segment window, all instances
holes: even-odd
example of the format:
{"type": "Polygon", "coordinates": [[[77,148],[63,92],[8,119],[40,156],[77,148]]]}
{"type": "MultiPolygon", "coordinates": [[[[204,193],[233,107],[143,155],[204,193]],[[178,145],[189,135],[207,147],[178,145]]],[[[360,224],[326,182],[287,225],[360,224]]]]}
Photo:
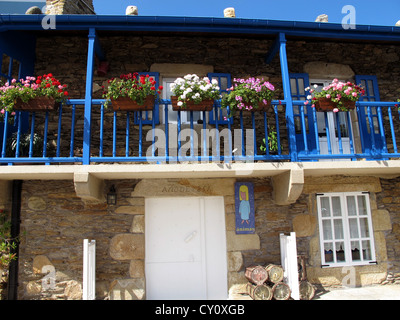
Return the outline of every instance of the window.
{"type": "Polygon", "coordinates": [[[375,262],[375,251],[369,197],[368,193],[358,192],[356,193],[330,193],[317,195],[317,200],[322,266],[326,267],[362,265],[367,265],[375,262]]]}
{"type": "MultiPolygon", "coordinates": [[[[163,97],[163,99],[170,99],[173,94],[172,93],[171,86],[177,78],[164,78],[163,81],[163,86],[164,88],[162,93],[163,97]]],[[[171,123],[177,123],[178,113],[172,110],[172,105],[168,105],[168,122],[171,123]]],[[[203,120],[203,112],[197,111],[193,111],[193,123],[197,123],[203,120]]],[[[181,111],[181,123],[189,123],[190,121],[190,112],[186,111],[181,111]]],[[[163,119],[163,123],[167,122],[166,121],[164,112],[162,112],[163,119]]]]}

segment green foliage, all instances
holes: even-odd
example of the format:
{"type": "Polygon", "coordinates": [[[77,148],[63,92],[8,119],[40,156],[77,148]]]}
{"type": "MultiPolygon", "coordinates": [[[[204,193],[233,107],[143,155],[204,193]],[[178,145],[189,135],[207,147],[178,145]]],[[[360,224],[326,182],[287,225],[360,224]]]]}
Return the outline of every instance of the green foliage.
{"type": "MultiPolygon", "coordinates": [[[[20,134],[19,149],[19,157],[29,157],[29,152],[31,137],[31,133],[20,134]]],[[[39,135],[35,133],[33,136],[32,147],[32,157],[38,157],[42,156],[43,152],[43,138],[39,135]]],[[[6,156],[14,157],[16,152],[17,144],[18,140],[18,136],[17,131],[11,135],[11,137],[7,139],[6,152],[6,156]]]]}
{"type": "Polygon", "coordinates": [[[177,105],[182,108],[186,108],[186,101],[192,101],[195,103],[199,103],[204,100],[214,100],[221,99],[220,89],[218,85],[218,81],[214,79],[215,80],[210,81],[209,78],[205,77],[201,79],[195,74],[189,74],[181,78],[176,79],[171,86],[172,91],[174,96],[177,96],[178,101],[177,105]]]}
{"type": "Polygon", "coordinates": [[[111,100],[111,99],[115,100],[121,97],[127,97],[135,101],[140,105],[143,105],[147,96],[152,95],[160,94],[163,88],[162,86],[156,87],[156,82],[154,78],[148,75],[140,75],[140,77],[138,73],[130,73],[128,74],[124,74],[117,78],[113,78],[108,81],[108,85],[103,92],[103,97],[106,101],[104,105],[106,108],[111,100]]]}
{"type": "Polygon", "coordinates": [[[4,210],[0,210],[0,268],[4,269],[8,267],[11,262],[16,259],[16,254],[11,252],[16,248],[17,244],[17,239],[13,239],[11,236],[11,223],[8,218],[4,210]]]}
{"type": "Polygon", "coordinates": [[[273,98],[275,90],[275,87],[270,83],[261,79],[254,78],[244,79],[236,79],[235,77],[233,87],[229,89],[231,91],[223,97],[221,104],[222,107],[230,107],[230,116],[234,115],[235,111],[240,110],[256,110],[259,106],[259,104],[263,104],[267,105],[273,98]]]}
{"type": "MultiPolygon", "coordinates": [[[[278,151],[278,138],[276,130],[272,127],[269,129],[268,136],[268,140],[269,152],[274,152],[278,151]]],[[[267,139],[263,138],[263,143],[260,147],[260,150],[264,152],[266,152],[266,140],[267,139]]]]}
{"type": "Polygon", "coordinates": [[[14,112],[14,106],[19,98],[24,103],[37,97],[45,97],[54,98],[56,102],[66,102],[68,95],[67,86],[62,84],[61,84],[51,73],[36,77],[32,77],[28,76],[24,79],[13,79],[5,83],[0,85],[0,118],[7,112],[11,113],[12,116],[14,112]]]}

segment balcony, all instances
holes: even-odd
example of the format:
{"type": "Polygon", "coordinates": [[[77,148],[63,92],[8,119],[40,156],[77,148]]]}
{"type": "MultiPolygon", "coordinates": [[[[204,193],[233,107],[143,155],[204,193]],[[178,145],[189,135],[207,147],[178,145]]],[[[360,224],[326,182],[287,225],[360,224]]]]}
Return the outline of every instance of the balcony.
{"type": "MultiPolygon", "coordinates": [[[[339,113],[317,113],[314,109],[309,114],[301,101],[290,101],[290,105],[285,101],[273,101],[271,109],[266,112],[242,112],[231,121],[207,121],[210,117],[209,112],[202,112],[201,118],[206,120],[197,121],[193,112],[188,112],[183,123],[183,111],[177,112],[176,120],[169,119],[168,106],[171,100],[161,100],[156,106],[160,111],[161,124],[157,124],[151,112],[114,112],[111,108],[105,109],[103,100],[92,100],[90,107],[85,109],[85,100],[71,99],[67,105],[62,106],[55,112],[17,112],[14,118],[6,114],[0,126],[2,130],[0,163],[4,165],[29,164],[73,164],[130,163],[166,164],[185,163],[223,163],[304,162],[350,160],[376,160],[380,161],[399,158],[400,154],[398,149],[400,116],[396,102],[358,102],[355,111],[339,113]],[[262,150],[262,146],[270,145],[272,139],[274,147],[262,150]],[[150,123],[146,122],[142,119],[150,119],[150,123]],[[287,112],[293,107],[292,112],[287,112]],[[360,121],[364,117],[366,121],[360,121]]],[[[219,100],[214,103],[213,118],[222,120],[219,100]]]]}

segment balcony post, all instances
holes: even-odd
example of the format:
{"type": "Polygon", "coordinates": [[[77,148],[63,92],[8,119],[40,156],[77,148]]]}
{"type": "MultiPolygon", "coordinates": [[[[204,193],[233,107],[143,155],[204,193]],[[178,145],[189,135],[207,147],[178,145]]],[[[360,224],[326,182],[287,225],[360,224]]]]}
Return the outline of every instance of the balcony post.
{"type": "Polygon", "coordinates": [[[289,148],[291,159],[291,161],[298,162],[298,157],[297,152],[295,131],[293,106],[291,94],[290,81],[288,65],[287,61],[286,44],[285,33],[279,33],[280,53],[280,60],[282,80],[284,96],[286,103],[286,121],[288,132],[289,148]]]}
{"type": "Polygon", "coordinates": [[[91,135],[91,121],[92,95],[93,79],[95,51],[95,45],[96,33],[94,28],[89,28],[89,34],[87,63],[86,84],[85,100],[84,117],[84,123],[83,146],[83,164],[86,165],[90,164],[90,157],[91,135]]]}

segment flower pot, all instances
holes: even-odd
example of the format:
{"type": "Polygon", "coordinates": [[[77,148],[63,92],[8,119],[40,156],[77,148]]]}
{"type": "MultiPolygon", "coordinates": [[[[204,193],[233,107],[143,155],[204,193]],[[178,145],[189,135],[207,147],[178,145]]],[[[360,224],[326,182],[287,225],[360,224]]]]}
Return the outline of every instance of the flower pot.
{"type": "Polygon", "coordinates": [[[54,110],[58,108],[59,104],[60,103],[56,103],[55,99],[50,97],[42,96],[44,97],[37,97],[33,99],[32,99],[25,103],[21,100],[17,98],[15,105],[14,104],[14,109],[20,111],[31,111],[29,112],[38,111],[54,110]]]}
{"type": "Polygon", "coordinates": [[[192,101],[186,101],[186,107],[181,107],[177,105],[179,99],[175,96],[171,96],[171,101],[173,110],[176,111],[182,110],[185,111],[211,111],[213,108],[214,102],[215,101],[210,99],[201,101],[200,103],[196,103],[192,101]]]}
{"type": "MultiPolygon", "coordinates": [[[[320,112],[327,112],[331,111],[335,108],[337,108],[337,103],[333,102],[331,99],[325,98],[319,98],[317,102],[315,104],[316,110],[320,112]]],[[[344,107],[348,109],[348,110],[356,108],[355,107],[355,101],[354,101],[343,99],[342,102],[344,107]]]]}
{"type": "Polygon", "coordinates": [[[111,99],[112,104],[114,112],[115,111],[152,111],[154,106],[155,100],[155,96],[153,95],[148,95],[145,100],[143,104],[139,104],[134,100],[128,97],[120,97],[115,100],[111,99]]]}

